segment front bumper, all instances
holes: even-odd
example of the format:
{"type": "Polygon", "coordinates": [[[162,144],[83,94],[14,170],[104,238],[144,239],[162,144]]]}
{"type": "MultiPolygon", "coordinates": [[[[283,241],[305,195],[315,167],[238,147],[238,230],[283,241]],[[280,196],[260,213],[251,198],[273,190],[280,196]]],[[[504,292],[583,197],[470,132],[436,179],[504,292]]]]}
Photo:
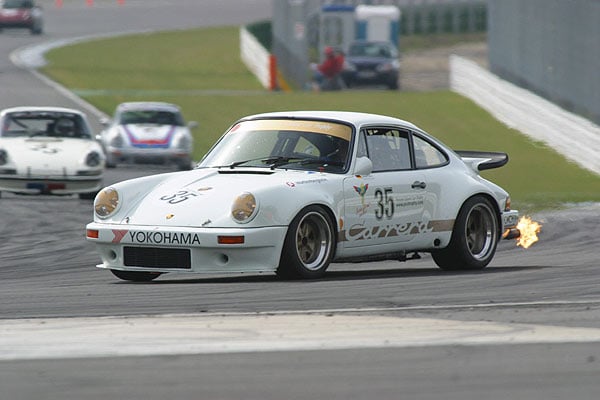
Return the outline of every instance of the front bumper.
{"type": "Polygon", "coordinates": [[[163,272],[212,273],[274,272],[278,266],[285,235],[287,231],[287,226],[280,226],[256,228],[206,228],[137,226],[118,224],[89,223],[87,227],[87,240],[95,244],[103,263],[96,266],[100,268],[130,271],[163,272]],[[219,236],[234,237],[244,236],[243,244],[222,244],[218,242],[219,236]]]}
{"type": "Polygon", "coordinates": [[[0,191],[22,194],[29,194],[34,195],[39,194],[62,195],[90,193],[99,191],[103,186],[103,180],[102,175],[90,176],[45,177],[11,175],[9,176],[0,176],[0,191]]]}
{"type": "Polygon", "coordinates": [[[171,160],[184,160],[192,158],[189,150],[173,148],[143,148],[125,147],[119,148],[109,147],[105,150],[112,162],[124,162],[128,163],[143,162],[165,162],[171,160]]]}

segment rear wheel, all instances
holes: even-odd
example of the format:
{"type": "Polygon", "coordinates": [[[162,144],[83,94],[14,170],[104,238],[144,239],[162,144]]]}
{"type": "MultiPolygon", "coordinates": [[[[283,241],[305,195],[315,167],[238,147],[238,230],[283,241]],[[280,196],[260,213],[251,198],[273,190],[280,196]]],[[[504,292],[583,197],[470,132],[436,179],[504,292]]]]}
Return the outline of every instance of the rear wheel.
{"type": "Polygon", "coordinates": [[[332,259],[334,251],[334,231],[331,219],[325,210],[318,206],[309,206],[302,210],[294,219],[288,228],[280,261],[277,271],[278,275],[285,278],[317,278],[323,276],[332,259]]]}
{"type": "Polygon", "coordinates": [[[495,208],[487,198],[480,196],[475,196],[464,203],[457,217],[449,245],[444,249],[433,251],[432,255],[435,262],[439,267],[445,270],[474,270],[481,269],[487,266],[494,256],[499,238],[499,226],[495,208]]]}
{"type": "Polygon", "coordinates": [[[153,280],[161,275],[161,273],[132,271],[112,270],[111,271],[114,275],[120,279],[128,281],[139,282],[148,282],[153,280]]]}

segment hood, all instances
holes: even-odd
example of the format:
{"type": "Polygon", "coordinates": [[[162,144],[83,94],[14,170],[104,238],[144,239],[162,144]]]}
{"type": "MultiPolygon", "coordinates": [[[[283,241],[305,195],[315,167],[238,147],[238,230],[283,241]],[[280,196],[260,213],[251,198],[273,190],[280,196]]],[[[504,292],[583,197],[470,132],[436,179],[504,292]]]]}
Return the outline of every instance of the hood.
{"type": "Polygon", "coordinates": [[[102,152],[98,144],[91,140],[60,138],[33,137],[31,138],[4,138],[0,143],[0,147],[5,149],[8,154],[10,162],[16,166],[19,173],[25,173],[51,175],[55,173],[62,175],[66,174],[73,174],[77,169],[81,169],[84,165],[84,161],[87,154],[92,151],[102,152]]]}
{"type": "MultiPolygon", "coordinates": [[[[136,225],[202,227],[227,227],[258,226],[273,222],[277,219],[278,207],[273,207],[286,191],[299,190],[295,187],[309,181],[326,180],[327,174],[308,173],[301,171],[236,168],[237,169],[220,169],[209,168],[171,174],[143,194],[134,194],[142,197],[127,199],[128,189],[123,188],[123,208],[115,218],[118,222],[136,225]],[[257,217],[249,224],[238,224],[230,218],[232,205],[237,196],[245,192],[250,192],[255,196],[259,209],[257,217]],[[264,215],[267,210],[268,218],[264,215]]],[[[133,194],[137,185],[131,184],[133,194]]]]}
{"type": "Polygon", "coordinates": [[[133,147],[146,148],[170,148],[175,135],[178,131],[179,127],[172,125],[140,124],[127,124],[121,126],[123,132],[133,147]]]}

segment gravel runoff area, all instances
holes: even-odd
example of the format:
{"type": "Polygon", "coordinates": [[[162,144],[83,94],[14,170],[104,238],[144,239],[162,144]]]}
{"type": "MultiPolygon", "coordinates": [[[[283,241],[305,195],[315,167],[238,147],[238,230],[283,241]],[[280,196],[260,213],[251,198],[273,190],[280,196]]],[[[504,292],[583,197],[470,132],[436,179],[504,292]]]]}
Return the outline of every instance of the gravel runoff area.
{"type": "Polygon", "coordinates": [[[450,88],[450,55],[458,55],[475,61],[486,69],[488,65],[488,57],[487,44],[484,42],[471,42],[431,49],[411,51],[403,54],[401,64],[401,88],[405,91],[423,91],[446,90],[450,88]]]}

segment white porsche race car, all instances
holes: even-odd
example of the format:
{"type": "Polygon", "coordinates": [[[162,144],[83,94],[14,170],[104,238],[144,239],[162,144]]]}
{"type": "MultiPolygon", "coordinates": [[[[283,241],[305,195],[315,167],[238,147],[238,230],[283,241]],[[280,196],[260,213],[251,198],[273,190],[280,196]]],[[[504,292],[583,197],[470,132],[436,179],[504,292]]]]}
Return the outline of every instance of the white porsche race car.
{"type": "Polygon", "coordinates": [[[194,170],[157,175],[125,181],[103,189],[94,201],[94,221],[87,225],[87,239],[95,244],[102,260],[98,267],[108,269],[123,280],[146,281],[168,272],[210,273],[271,272],[290,278],[315,278],[323,275],[331,262],[395,259],[402,260],[413,258],[417,252],[430,252],[437,266],[448,270],[484,268],[493,259],[499,239],[518,237],[518,212],[511,209],[510,198],[506,191],[480,176],[479,171],[504,165],[509,160],[505,153],[469,152],[456,153],[411,123],[396,118],[362,113],[309,111],[261,114],[240,119],[222,136],[194,170]]]}
{"type": "Polygon", "coordinates": [[[107,157],[107,167],[114,167],[120,163],[173,163],[183,170],[191,169],[191,156],[193,149],[193,138],[189,129],[198,126],[196,122],[185,123],[179,107],[173,104],[161,102],[129,102],[118,105],[113,120],[104,121],[105,129],[99,136],[107,157]]]}
{"type": "Polygon", "coordinates": [[[78,194],[82,199],[93,199],[99,190],[103,187],[104,155],[100,144],[94,139],[85,115],[78,110],[55,107],[16,107],[6,109],[0,112],[0,191],[22,194],[39,194],[62,195],[78,194]]]}

